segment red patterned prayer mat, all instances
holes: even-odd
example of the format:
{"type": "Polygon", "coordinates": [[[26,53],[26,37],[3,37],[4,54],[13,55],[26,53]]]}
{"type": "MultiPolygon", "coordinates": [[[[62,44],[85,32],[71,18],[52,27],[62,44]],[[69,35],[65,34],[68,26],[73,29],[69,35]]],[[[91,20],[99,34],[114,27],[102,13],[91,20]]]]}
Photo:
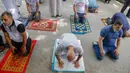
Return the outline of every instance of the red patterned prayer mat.
{"type": "Polygon", "coordinates": [[[56,31],[57,23],[58,23],[57,20],[43,19],[42,19],[38,22],[32,21],[28,24],[27,29],[37,30],[48,31],[56,31]]]}
{"type": "Polygon", "coordinates": [[[25,73],[29,60],[31,56],[33,50],[36,43],[36,40],[34,40],[33,39],[32,44],[30,51],[30,54],[27,56],[26,57],[15,55],[12,54],[10,49],[9,49],[0,63],[0,73],[25,73]]]}

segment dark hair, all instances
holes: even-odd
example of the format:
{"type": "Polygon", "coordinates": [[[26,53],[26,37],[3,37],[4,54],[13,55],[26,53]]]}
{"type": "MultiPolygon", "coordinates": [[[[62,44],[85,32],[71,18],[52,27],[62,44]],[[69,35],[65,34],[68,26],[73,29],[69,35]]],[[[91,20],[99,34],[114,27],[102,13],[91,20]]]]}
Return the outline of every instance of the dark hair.
{"type": "Polygon", "coordinates": [[[11,12],[7,11],[6,11],[2,13],[1,16],[2,18],[5,14],[6,15],[12,18],[12,16],[11,12]]]}
{"type": "Polygon", "coordinates": [[[123,25],[121,20],[119,19],[115,21],[113,25],[123,25]]]}

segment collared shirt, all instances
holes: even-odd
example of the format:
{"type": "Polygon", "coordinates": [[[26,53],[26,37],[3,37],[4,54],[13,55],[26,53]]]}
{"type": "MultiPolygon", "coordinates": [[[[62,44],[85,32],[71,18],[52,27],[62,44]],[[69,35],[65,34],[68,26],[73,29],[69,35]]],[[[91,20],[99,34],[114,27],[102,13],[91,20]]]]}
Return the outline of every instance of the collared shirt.
{"type": "Polygon", "coordinates": [[[36,12],[36,8],[37,9],[36,3],[40,1],[38,0],[26,0],[26,1],[30,6],[31,13],[32,12],[36,12]]]}
{"type": "Polygon", "coordinates": [[[70,34],[66,33],[61,36],[61,37],[57,42],[57,49],[55,53],[55,54],[60,55],[67,54],[67,47],[69,46],[73,46],[74,47],[74,51],[76,55],[83,55],[83,49],[81,45],[78,40],[74,34],[70,34]]]}
{"type": "Polygon", "coordinates": [[[74,0],[74,5],[76,5],[76,9],[78,13],[85,13],[85,7],[88,6],[89,3],[88,0],[74,0]]]}
{"type": "Polygon", "coordinates": [[[20,21],[14,20],[12,24],[8,26],[5,26],[3,23],[1,27],[3,32],[7,32],[9,35],[9,36],[11,39],[12,40],[16,42],[22,42],[23,40],[23,38],[20,33],[26,32],[27,37],[28,39],[28,32],[26,31],[24,26],[20,21]]]}
{"type": "Polygon", "coordinates": [[[100,36],[104,37],[103,42],[104,47],[105,46],[112,47],[114,46],[115,48],[116,44],[117,39],[122,37],[123,33],[122,29],[118,31],[114,31],[112,27],[113,26],[107,26],[103,28],[100,33],[100,36]]]}

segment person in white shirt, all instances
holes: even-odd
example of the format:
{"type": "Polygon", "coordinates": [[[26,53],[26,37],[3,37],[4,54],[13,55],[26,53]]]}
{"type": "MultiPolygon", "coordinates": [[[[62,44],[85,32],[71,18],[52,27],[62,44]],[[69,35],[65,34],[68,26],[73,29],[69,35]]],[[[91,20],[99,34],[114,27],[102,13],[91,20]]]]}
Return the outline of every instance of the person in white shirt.
{"type": "Polygon", "coordinates": [[[73,11],[74,9],[74,22],[76,23],[80,22],[79,23],[85,24],[87,12],[88,10],[88,4],[89,4],[88,0],[74,0],[73,11]]]}
{"type": "Polygon", "coordinates": [[[25,27],[22,22],[18,21],[19,20],[14,20],[12,14],[10,12],[6,11],[1,14],[1,18],[3,23],[1,27],[4,34],[5,39],[11,50],[13,54],[21,54],[23,56],[27,56],[29,54],[31,46],[31,41],[32,41],[28,34],[28,33],[25,28],[25,27]]]}
{"type": "Polygon", "coordinates": [[[67,58],[68,62],[70,62],[74,61],[75,67],[78,68],[80,67],[79,62],[79,61],[83,54],[83,50],[82,47],[77,38],[74,34],[64,33],[66,34],[62,34],[61,39],[57,42],[58,44],[55,54],[58,61],[59,67],[62,68],[63,68],[64,63],[63,62],[61,58],[62,55],[65,55],[67,58]],[[76,56],[78,56],[76,60],[75,59],[76,56]],[[68,38],[69,36],[70,38],[71,39],[68,38]]]}

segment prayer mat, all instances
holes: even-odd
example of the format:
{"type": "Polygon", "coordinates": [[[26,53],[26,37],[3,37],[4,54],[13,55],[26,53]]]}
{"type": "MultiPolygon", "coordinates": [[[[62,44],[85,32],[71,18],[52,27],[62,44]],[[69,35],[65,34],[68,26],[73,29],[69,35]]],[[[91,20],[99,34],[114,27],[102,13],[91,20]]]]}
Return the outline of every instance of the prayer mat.
{"type": "Polygon", "coordinates": [[[56,31],[57,23],[59,21],[55,20],[46,19],[42,19],[38,22],[34,21],[29,22],[29,25],[28,23],[27,29],[37,30],[46,31],[56,31]]]}
{"type": "Polygon", "coordinates": [[[10,49],[9,49],[5,55],[0,63],[0,73],[25,73],[29,60],[31,56],[33,50],[36,43],[36,40],[33,40],[32,43],[30,51],[31,52],[27,55],[29,56],[23,57],[24,56],[13,55],[10,49]]]}
{"type": "Polygon", "coordinates": [[[107,20],[107,18],[102,18],[101,20],[104,24],[106,27],[108,25],[107,20]]]}
{"type": "MultiPolygon", "coordinates": [[[[54,46],[54,47],[52,59],[52,71],[57,72],[85,72],[85,69],[83,57],[81,57],[81,59],[79,61],[80,67],[79,68],[75,68],[73,62],[68,62],[67,58],[64,57],[66,56],[61,57],[61,58],[64,63],[64,67],[62,68],[63,69],[59,68],[57,59],[56,58],[55,53],[58,43],[57,43],[59,39],[57,39],[56,41],[55,39],[54,46]]],[[[80,41],[81,40],[76,40],[79,41],[79,42],[81,45],[80,41]]],[[[77,59],[78,56],[77,55],[75,59],[77,59]]]]}
{"type": "Polygon", "coordinates": [[[74,16],[72,14],[70,17],[70,20],[71,32],[75,34],[86,34],[91,32],[92,31],[88,21],[86,18],[86,22],[84,26],[84,24],[75,24],[74,21],[74,16]],[[76,30],[77,27],[79,30],[76,30]],[[85,29],[84,30],[84,28],[85,28],[85,29]]]}

